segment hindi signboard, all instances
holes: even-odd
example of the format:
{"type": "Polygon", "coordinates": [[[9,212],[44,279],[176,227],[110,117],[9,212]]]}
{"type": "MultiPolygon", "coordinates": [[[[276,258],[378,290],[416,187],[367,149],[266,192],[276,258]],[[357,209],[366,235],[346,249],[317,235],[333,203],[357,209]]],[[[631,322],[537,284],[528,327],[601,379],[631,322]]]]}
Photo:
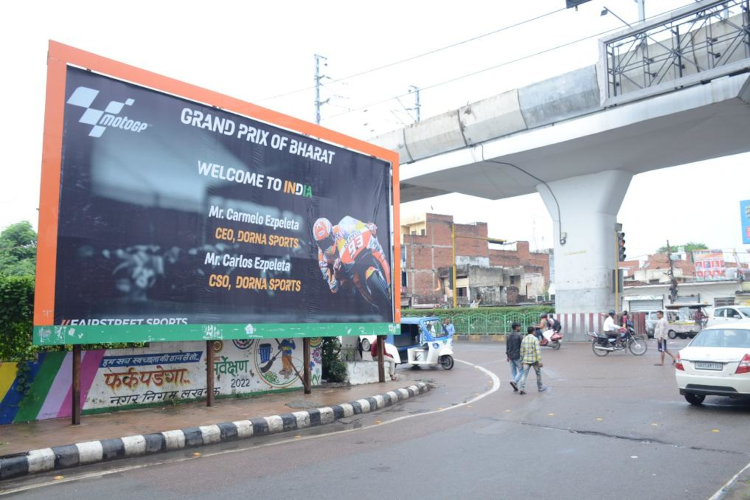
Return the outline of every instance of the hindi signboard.
{"type": "Polygon", "coordinates": [[[701,281],[722,280],[726,278],[726,265],[722,250],[697,250],[693,252],[693,257],[697,281],[701,281]]]}
{"type": "Polygon", "coordinates": [[[53,344],[301,337],[390,333],[399,319],[392,298],[400,296],[398,243],[398,160],[397,153],[246,103],[52,42],[49,51],[34,339],[36,344],[53,344]]]}

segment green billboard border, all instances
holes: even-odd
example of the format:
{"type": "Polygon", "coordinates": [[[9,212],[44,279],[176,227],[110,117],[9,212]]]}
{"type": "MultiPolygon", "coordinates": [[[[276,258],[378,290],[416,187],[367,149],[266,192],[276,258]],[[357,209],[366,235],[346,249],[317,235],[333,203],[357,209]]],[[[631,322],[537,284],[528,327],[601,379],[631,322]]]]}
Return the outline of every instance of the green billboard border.
{"type": "Polygon", "coordinates": [[[371,335],[389,335],[400,331],[397,324],[391,323],[267,323],[265,324],[199,324],[177,325],[58,325],[34,327],[33,338],[34,345],[55,345],[154,342],[172,342],[249,339],[322,337],[371,335]]]}

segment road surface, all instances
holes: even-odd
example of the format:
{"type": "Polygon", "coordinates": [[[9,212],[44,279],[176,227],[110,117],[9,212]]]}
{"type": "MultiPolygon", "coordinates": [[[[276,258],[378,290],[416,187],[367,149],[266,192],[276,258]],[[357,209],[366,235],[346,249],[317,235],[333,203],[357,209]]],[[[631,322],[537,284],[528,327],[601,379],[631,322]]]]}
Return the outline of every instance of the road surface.
{"type": "MultiPolygon", "coordinates": [[[[433,391],[391,408],[350,418],[332,426],[71,470],[29,478],[0,485],[25,499],[138,499],[236,498],[291,499],[302,498],[415,499],[497,498],[586,499],[708,499],[750,461],[750,403],[709,397],[703,407],[689,406],[677,392],[672,366],[653,366],[658,359],[654,341],[649,341],[649,351],[642,357],[617,352],[602,359],[594,356],[588,344],[565,344],[560,351],[543,350],[546,393],[537,393],[532,370],[526,396],[515,395],[508,383],[509,370],[504,356],[504,344],[456,344],[456,368],[448,372],[438,369],[407,373],[437,385],[433,391]]],[[[686,341],[675,340],[673,347],[685,345],[686,341]]]]}

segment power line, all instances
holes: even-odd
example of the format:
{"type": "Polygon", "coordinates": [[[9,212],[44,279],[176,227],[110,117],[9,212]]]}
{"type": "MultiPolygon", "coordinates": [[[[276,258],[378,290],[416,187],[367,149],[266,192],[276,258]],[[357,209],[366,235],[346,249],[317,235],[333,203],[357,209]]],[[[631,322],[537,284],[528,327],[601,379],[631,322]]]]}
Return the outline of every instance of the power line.
{"type": "MultiPolygon", "coordinates": [[[[428,90],[432,89],[481,74],[493,70],[553,51],[573,45],[592,38],[598,37],[613,31],[619,30],[622,28],[617,28],[580,38],[570,42],[540,51],[508,61],[489,67],[423,87],[420,90],[428,90]]],[[[370,103],[366,105],[353,109],[351,112],[359,111],[370,107],[379,105],[408,95],[407,93],[394,96],[370,103]]],[[[330,119],[347,114],[343,113],[335,114],[326,119],[330,119]]]]}
{"type": "MultiPolygon", "coordinates": [[[[421,88],[420,90],[428,90],[452,83],[490,71],[541,55],[574,45],[578,43],[616,31],[620,31],[622,27],[617,27],[584,37],[556,46],[492,66],[430,85],[421,88]]],[[[384,99],[370,103],[361,107],[355,108],[348,112],[335,114],[327,118],[328,120],[354,112],[385,103],[395,99],[409,95],[408,93],[404,93],[384,99]]],[[[648,19],[655,18],[671,11],[671,10],[649,17],[648,19]]]]}
{"type": "MultiPolygon", "coordinates": [[[[566,8],[561,8],[514,24],[503,27],[493,31],[489,32],[445,46],[390,63],[356,73],[337,79],[331,81],[331,83],[335,83],[354,78],[385,69],[408,62],[471,42],[538,20],[566,10],[566,8]]],[[[316,88],[314,86],[310,86],[261,99],[255,102],[262,102],[279,98],[316,88]]]]}

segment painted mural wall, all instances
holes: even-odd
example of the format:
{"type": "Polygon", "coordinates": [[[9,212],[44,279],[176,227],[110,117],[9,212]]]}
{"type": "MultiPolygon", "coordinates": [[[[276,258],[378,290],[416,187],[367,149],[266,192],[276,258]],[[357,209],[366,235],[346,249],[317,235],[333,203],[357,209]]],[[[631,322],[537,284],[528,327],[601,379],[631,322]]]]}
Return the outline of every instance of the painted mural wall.
{"type": "MultiPolygon", "coordinates": [[[[81,397],[83,414],[206,398],[206,361],[205,342],[155,343],[150,348],[83,351],[81,367],[81,397]]],[[[299,375],[303,370],[302,339],[251,339],[214,341],[215,394],[220,397],[303,387],[299,375]]],[[[72,415],[72,352],[47,352],[40,354],[37,361],[24,363],[20,366],[16,363],[0,363],[0,424],[67,417],[72,415]]],[[[311,339],[311,372],[313,385],[321,385],[321,338],[311,339]]]]}

